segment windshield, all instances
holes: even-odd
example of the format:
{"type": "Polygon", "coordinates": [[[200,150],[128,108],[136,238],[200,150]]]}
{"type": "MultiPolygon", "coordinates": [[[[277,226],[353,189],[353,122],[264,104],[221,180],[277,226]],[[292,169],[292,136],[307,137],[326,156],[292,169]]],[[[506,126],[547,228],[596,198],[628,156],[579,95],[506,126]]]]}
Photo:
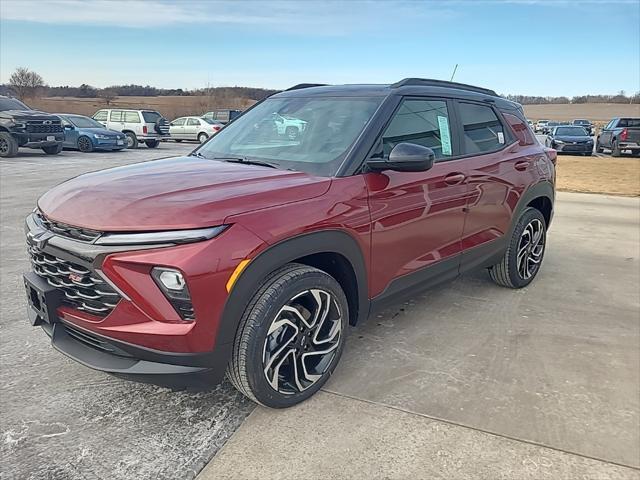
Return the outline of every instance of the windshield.
{"type": "Polygon", "coordinates": [[[10,98],[0,98],[0,111],[17,110],[32,110],[21,102],[16,99],[10,98]]]}
{"type": "Polygon", "coordinates": [[[586,136],[588,135],[585,129],[581,127],[558,127],[555,132],[555,135],[560,136],[586,136]]]}
{"type": "Polygon", "coordinates": [[[355,141],[373,115],[380,103],[381,98],[339,97],[309,98],[293,97],[295,98],[270,98],[258,105],[227,126],[200,148],[197,152],[207,158],[231,158],[243,157],[249,160],[256,160],[275,164],[280,168],[297,170],[317,175],[330,176],[334,175],[345,157],[349,148],[355,141]]]}
{"type": "Polygon", "coordinates": [[[79,128],[104,128],[104,126],[96,121],[88,117],[80,116],[67,116],[66,119],[76,127],[79,128]]]}
{"type": "Polygon", "coordinates": [[[580,119],[581,120],[574,120],[572,123],[575,125],[588,125],[590,122],[588,120],[584,120],[580,119]]]}
{"type": "Polygon", "coordinates": [[[145,122],[148,123],[156,123],[161,117],[161,116],[158,112],[152,111],[143,111],[142,114],[145,122]]]}

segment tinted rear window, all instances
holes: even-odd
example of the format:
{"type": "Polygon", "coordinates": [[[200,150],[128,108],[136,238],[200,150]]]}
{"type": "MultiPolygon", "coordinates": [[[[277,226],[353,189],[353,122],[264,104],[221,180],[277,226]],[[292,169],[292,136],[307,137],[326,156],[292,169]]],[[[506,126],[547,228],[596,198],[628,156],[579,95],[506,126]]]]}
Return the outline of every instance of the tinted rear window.
{"type": "Polygon", "coordinates": [[[32,110],[17,99],[7,98],[0,98],[0,111],[15,110],[32,110]]]}
{"type": "Polygon", "coordinates": [[[156,123],[161,117],[161,116],[158,112],[150,111],[143,111],[142,113],[145,123],[156,123]]]}
{"type": "Polygon", "coordinates": [[[618,127],[633,127],[637,128],[640,127],[640,118],[621,118],[618,124],[618,127]]]}

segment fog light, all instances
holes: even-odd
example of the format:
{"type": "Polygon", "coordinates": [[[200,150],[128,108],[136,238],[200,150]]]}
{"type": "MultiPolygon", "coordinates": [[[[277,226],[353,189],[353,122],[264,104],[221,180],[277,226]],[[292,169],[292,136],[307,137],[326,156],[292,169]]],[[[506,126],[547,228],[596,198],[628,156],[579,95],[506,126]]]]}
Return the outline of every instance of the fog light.
{"type": "Polygon", "coordinates": [[[173,290],[183,290],[186,285],[183,275],[180,272],[172,270],[162,270],[158,277],[159,281],[168,289],[173,290]]]}
{"type": "Polygon", "coordinates": [[[184,276],[180,271],[173,269],[161,267],[153,267],[151,274],[157,284],[177,312],[183,320],[193,321],[195,318],[193,307],[191,302],[190,295],[184,276]]]}

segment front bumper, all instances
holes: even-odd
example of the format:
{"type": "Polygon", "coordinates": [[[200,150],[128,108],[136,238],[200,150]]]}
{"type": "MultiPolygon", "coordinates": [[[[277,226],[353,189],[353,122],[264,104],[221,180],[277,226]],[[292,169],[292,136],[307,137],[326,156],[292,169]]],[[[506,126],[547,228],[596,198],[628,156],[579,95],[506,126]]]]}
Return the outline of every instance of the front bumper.
{"type": "Polygon", "coordinates": [[[591,153],[594,147],[593,143],[589,144],[576,144],[566,143],[560,144],[553,142],[552,146],[556,151],[566,153],[591,153]]]}
{"type": "Polygon", "coordinates": [[[95,149],[109,150],[122,149],[126,148],[127,144],[126,139],[119,140],[115,139],[99,139],[93,138],[92,141],[95,149]]]}
{"type": "MultiPolygon", "coordinates": [[[[44,303],[49,314],[44,315],[34,308],[28,284],[36,285],[35,290],[46,292],[62,290],[50,285],[45,278],[32,271],[24,275],[31,323],[42,327],[51,338],[54,348],[84,365],[99,370],[164,385],[209,384],[219,382],[223,378],[233,344],[233,336],[218,333],[228,292],[225,285],[237,264],[263,242],[239,225],[210,240],[181,245],[125,246],[102,246],[54,234],[42,227],[31,214],[26,220],[25,227],[29,244],[38,243],[37,248],[49,256],[91,271],[108,282],[121,295],[114,307],[103,316],[78,309],[64,300],[64,295],[48,297],[44,303]],[[195,314],[195,321],[182,320],[149,274],[155,265],[181,270],[186,278],[195,314]]],[[[56,263],[52,261],[50,268],[57,270],[56,263]]],[[[68,281],[62,272],[62,281],[68,281]]]]}
{"type": "Polygon", "coordinates": [[[10,132],[16,139],[20,147],[31,148],[39,148],[51,146],[55,146],[63,142],[65,138],[64,132],[60,133],[37,133],[15,132],[10,132]]]}

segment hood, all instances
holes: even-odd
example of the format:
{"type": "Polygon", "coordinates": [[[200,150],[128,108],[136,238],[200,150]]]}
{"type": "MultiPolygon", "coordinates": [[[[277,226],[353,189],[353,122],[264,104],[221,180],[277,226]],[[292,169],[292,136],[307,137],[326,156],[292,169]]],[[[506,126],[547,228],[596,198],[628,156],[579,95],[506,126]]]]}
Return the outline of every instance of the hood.
{"type": "Polygon", "coordinates": [[[578,136],[562,135],[558,135],[553,137],[554,140],[559,140],[565,142],[585,142],[590,141],[593,139],[591,137],[587,136],[578,136]]]}
{"type": "Polygon", "coordinates": [[[80,133],[98,134],[111,136],[112,137],[119,137],[124,138],[125,136],[121,132],[109,129],[96,127],[79,127],[75,129],[80,133]]]}
{"type": "Polygon", "coordinates": [[[58,116],[48,113],[34,110],[7,110],[0,112],[0,115],[6,118],[10,118],[26,120],[61,120],[58,116]]]}
{"type": "Polygon", "coordinates": [[[310,176],[304,173],[190,157],[179,157],[125,166],[81,175],[55,187],[39,199],[38,207],[49,219],[70,225],[103,231],[153,231],[208,227],[222,224],[228,216],[312,198],[324,194],[331,184],[330,178],[310,176]]]}

